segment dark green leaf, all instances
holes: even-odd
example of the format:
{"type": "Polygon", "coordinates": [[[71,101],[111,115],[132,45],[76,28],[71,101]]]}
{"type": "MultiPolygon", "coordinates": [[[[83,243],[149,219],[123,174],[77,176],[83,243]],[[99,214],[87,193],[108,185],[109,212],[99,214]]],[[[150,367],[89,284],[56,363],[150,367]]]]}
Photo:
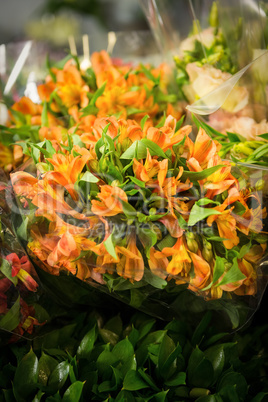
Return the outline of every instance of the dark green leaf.
{"type": "Polygon", "coordinates": [[[199,345],[201,341],[204,336],[205,332],[211,321],[212,315],[213,314],[209,311],[208,310],[196,328],[193,334],[191,342],[194,347],[197,345],[199,345]]]}
{"type": "Polygon", "coordinates": [[[55,393],[62,388],[68,378],[70,366],[68,362],[66,361],[62,361],[64,362],[59,363],[53,371],[50,376],[48,382],[48,388],[51,393],[55,393]]]}
{"type": "Polygon", "coordinates": [[[214,372],[214,381],[218,380],[218,379],[221,374],[224,367],[225,359],[224,349],[224,345],[214,345],[205,351],[204,353],[207,359],[211,362],[214,372]]]}
{"type": "Polygon", "coordinates": [[[169,387],[176,387],[181,385],[185,385],[186,383],[186,373],[184,372],[179,372],[170,378],[169,380],[165,381],[165,385],[169,387]]]}
{"type": "Polygon", "coordinates": [[[197,117],[192,114],[192,118],[197,127],[200,128],[200,127],[204,129],[207,134],[213,138],[214,137],[221,137],[226,139],[227,136],[225,134],[221,133],[214,129],[210,126],[204,122],[197,119],[197,117]]]}
{"type": "Polygon", "coordinates": [[[19,364],[15,373],[13,385],[14,393],[17,400],[22,401],[28,401],[31,395],[38,387],[37,383],[38,377],[38,360],[35,354],[32,349],[23,357],[23,358],[19,364]]]}
{"type": "Polygon", "coordinates": [[[88,359],[94,346],[96,335],[95,331],[95,327],[93,327],[83,338],[77,350],[77,358],[79,359],[84,358],[88,359]]]}
{"type": "Polygon", "coordinates": [[[19,325],[20,319],[20,296],[19,296],[16,301],[10,309],[0,320],[0,328],[8,331],[12,331],[19,325]]]}
{"type": "Polygon", "coordinates": [[[127,390],[131,391],[135,391],[146,388],[149,388],[149,386],[142,378],[139,373],[138,373],[134,370],[130,370],[126,375],[124,379],[123,386],[124,389],[127,390]]]}
{"type": "Polygon", "coordinates": [[[69,387],[65,392],[62,399],[62,402],[79,402],[82,394],[83,386],[84,385],[83,382],[77,381],[72,384],[69,387]]]}
{"type": "Polygon", "coordinates": [[[138,232],[138,236],[145,250],[146,255],[149,260],[150,256],[150,251],[153,246],[157,243],[157,237],[156,233],[152,230],[147,228],[141,227],[138,232]]]}
{"type": "Polygon", "coordinates": [[[175,131],[176,132],[180,129],[184,121],[185,117],[185,115],[184,115],[179,119],[181,120],[177,121],[175,131]]]}
{"type": "Polygon", "coordinates": [[[50,375],[56,367],[58,365],[58,361],[50,356],[42,352],[42,353],[41,357],[39,361],[38,372],[38,382],[43,385],[47,385],[48,379],[50,375]]]}

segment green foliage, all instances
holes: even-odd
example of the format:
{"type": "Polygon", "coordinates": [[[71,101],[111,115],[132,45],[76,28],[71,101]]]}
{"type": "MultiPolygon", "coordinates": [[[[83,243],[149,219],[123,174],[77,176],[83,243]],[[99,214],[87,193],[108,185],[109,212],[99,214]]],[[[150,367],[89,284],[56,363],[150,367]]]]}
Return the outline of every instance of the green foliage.
{"type": "Polygon", "coordinates": [[[244,334],[227,335],[217,332],[213,326],[212,313],[207,313],[195,329],[178,320],[174,320],[168,323],[160,322],[141,313],[135,313],[131,318],[117,315],[107,321],[95,311],[89,314],[80,313],[67,325],[59,329],[54,329],[53,341],[48,346],[47,335],[39,337],[39,341],[32,343],[34,349],[30,348],[31,342],[25,341],[1,351],[0,372],[0,401],[46,401],[81,402],[90,400],[103,401],[184,401],[193,400],[209,402],[230,401],[265,401],[268,387],[267,376],[267,328],[263,327],[244,334]],[[57,348],[60,335],[62,349],[57,348]],[[12,354],[17,355],[17,362],[13,359],[12,354]]]}

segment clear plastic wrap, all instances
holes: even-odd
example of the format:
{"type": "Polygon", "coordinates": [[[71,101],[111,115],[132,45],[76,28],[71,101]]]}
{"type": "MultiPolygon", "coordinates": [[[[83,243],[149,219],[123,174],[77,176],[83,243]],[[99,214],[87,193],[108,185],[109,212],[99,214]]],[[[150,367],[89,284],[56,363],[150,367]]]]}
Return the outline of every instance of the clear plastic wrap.
{"type": "Polygon", "coordinates": [[[2,342],[13,342],[22,337],[27,338],[33,335],[35,331],[41,324],[37,319],[35,307],[40,295],[39,280],[36,273],[27,256],[20,244],[12,228],[10,204],[10,187],[6,179],[4,171],[0,170],[0,248],[1,252],[0,257],[0,337],[2,342]]]}

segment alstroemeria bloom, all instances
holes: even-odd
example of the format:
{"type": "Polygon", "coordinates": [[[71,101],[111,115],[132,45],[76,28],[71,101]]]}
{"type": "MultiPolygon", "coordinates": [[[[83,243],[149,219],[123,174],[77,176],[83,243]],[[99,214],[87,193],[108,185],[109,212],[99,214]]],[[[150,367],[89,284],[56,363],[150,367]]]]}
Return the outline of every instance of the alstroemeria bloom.
{"type": "Polygon", "coordinates": [[[118,187],[114,187],[109,185],[103,185],[100,192],[97,196],[101,201],[96,200],[92,200],[92,207],[91,209],[94,214],[102,216],[113,216],[123,212],[123,207],[121,201],[128,202],[127,196],[123,190],[118,187]]]}
{"type": "Polygon", "coordinates": [[[54,170],[46,173],[47,180],[52,180],[66,188],[72,197],[72,198],[76,200],[78,199],[78,195],[74,187],[74,183],[76,182],[84,167],[90,158],[90,154],[88,150],[84,148],[75,147],[74,150],[81,155],[75,156],[73,154],[65,155],[59,153],[55,153],[52,157],[47,159],[53,166],[54,170]]]}
{"type": "Polygon", "coordinates": [[[236,219],[232,216],[231,211],[232,213],[232,209],[222,211],[222,206],[213,208],[214,209],[221,212],[221,214],[219,215],[212,215],[207,218],[207,223],[210,227],[215,220],[216,223],[218,228],[219,234],[220,237],[224,238],[223,242],[224,246],[228,249],[232,249],[235,246],[239,244],[239,237],[237,236],[236,227],[236,219]]]}
{"type": "Polygon", "coordinates": [[[129,253],[124,253],[116,267],[118,275],[128,278],[131,282],[135,281],[139,281],[142,279],[144,272],[144,261],[140,252],[136,244],[136,235],[132,233],[129,238],[126,249],[129,253]]]}
{"type": "Polygon", "coordinates": [[[173,116],[168,116],[165,123],[164,127],[158,128],[154,127],[150,127],[147,131],[147,138],[155,143],[161,147],[165,153],[168,149],[172,149],[172,146],[183,140],[184,137],[190,134],[192,130],[191,126],[185,126],[181,128],[175,133],[176,121],[173,116]]]}
{"type": "Polygon", "coordinates": [[[38,285],[35,280],[34,280],[30,274],[31,270],[31,265],[27,257],[23,256],[24,257],[20,258],[15,253],[11,253],[4,258],[9,262],[12,267],[12,272],[11,270],[12,277],[16,277],[25,285],[28,290],[32,291],[36,291],[38,286],[38,285]]]}
{"type": "Polygon", "coordinates": [[[160,163],[156,159],[152,157],[148,149],[147,150],[147,155],[146,159],[144,163],[137,161],[134,157],[133,162],[133,170],[135,175],[139,180],[144,182],[148,184],[148,185],[154,181],[152,179],[156,176],[160,169],[160,163]]]}
{"type": "Polygon", "coordinates": [[[204,184],[204,188],[207,190],[206,197],[212,199],[217,195],[222,193],[236,183],[236,179],[231,175],[231,165],[228,161],[223,163],[218,155],[214,155],[209,161],[207,167],[208,168],[221,165],[225,165],[220,168],[215,172],[207,177],[204,184]]]}
{"type": "Polygon", "coordinates": [[[162,253],[158,251],[153,247],[150,250],[150,257],[148,260],[149,266],[152,273],[161,278],[164,279],[167,277],[167,269],[169,262],[166,256],[162,253]]]}
{"type": "Polygon", "coordinates": [[[208,167],[207,165],[217,152],[217,143],[210,138],[202,128],[199,128],[198,134],[194,143],[190,142],[190,155],[187,161],[187,164],[190,170],[195,171],[200,171],[208,167]]]}
{"type": "Polygon", "coordinates": [[[244,274],[245,278],[235,282],[225,285],[220,285],[221,289],[225,291],[230,292],[234,291],[235,294],[242,295],[253,295],[256,293],[257,287],[256,278],[257,280],[257,274],[251,263],[250,263],[243,258],[244,259],[239,259],[237,260],[238,266],[243,275],[244,274]]]}

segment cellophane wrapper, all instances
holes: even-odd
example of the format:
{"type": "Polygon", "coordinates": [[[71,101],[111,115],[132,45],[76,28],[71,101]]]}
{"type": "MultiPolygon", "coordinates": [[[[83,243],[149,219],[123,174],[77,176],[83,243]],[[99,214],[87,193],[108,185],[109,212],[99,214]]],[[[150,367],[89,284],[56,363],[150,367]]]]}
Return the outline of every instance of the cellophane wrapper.
{"type": "MultiPolygon", "coordinates": [[[[161,146],[146,137],[145,128],[139,127],[143,140],[132,141],[123,148],[117,149],[114,135],[107,127],[97,148],[97,166],[87,169],[83,163],[73,192],[68,184],[58,183],[54,188],[43,188],[46,177],[45,161],[40,153],[35,163],[27,162],[11,174],[14,196],[11,206],[13,227],[35,268],[44,289],[58,302],[66,306],[95,306],[101,303],[109,303],[112,297],[142,311],[165,320],[179,317],[194,324],[208,309],[213,312],[217,325],[225,330],[231,331],[244,325],[257,309],[266,285],[266,238],[264,233],[266,226],[266,189],[261,185],[266,179],[266,169],[235,165],[231,167],[229,162],[215,160],[209,172],[209,153],[201,172],[191,170],[188,164],[190,157],[202,153],[202,148],[198,150],[199,142],[194,143],[191,139],[191,128],[184,126],[178,129],[177,140],[170,146],[161,146]],[[223,181],[220,176],[214,177],[220,163],[224,173],[236,188],[235,199],[229,199],[227,195],[216,198],[225,191],[210,192],[210,199],[204,185],[223,181]],[[216,208],[224,203],[226,221],[230,223],[224,236],[225,218],[219,224],[214,221],[220,213],[216,208]],[[156,168],[150,180],[145,180],[138,172],[147,164],[156,168]],[[174,181],[176,189],[174,194],[169,187],[174,181]],[[137,165],[134,172],[131,163],[134,157],[137,165]],[[38,197],[43,199],[43,207],[39,209],[38,197]],[[109,159],[113,153],[121,162],[109,159]],[[175,214],[173,203],[177,205],[175,214]],[[127,179],[127,186],[122,184],[127,179]]],[[[78,148],[45,149],[52,160],[60,154],[78,159],[89,151],[79,141],[78,148]]],[[[169,127],[175,132],[176,119],[172,117],[154,129],[169,127]]],[[[103,120],[118,129],[119,118],[109,119],[103,120]]],[[[201,130],[199,134],[211,146],[211,139],[201,130]]],[[[217,152],[217,144],[213,143],[214,156],[217,152]]],[[[144,54],[144,50],[139,50],[139,57],[144,54]]],[[[120,54],[119,38],[117,43],[120,54]]],[[[130,62],[131,54],[126,59],[130,62]]],[[[50,164],[49,172],[53,171],[50,164]]]]}
{"type": "Polygon", "coordinates": [[[15,342],[21,338],[28,339],[35,336],[41,325],[40,319],[39,300],[42,293],[38,276],[26,253],[19,242],[12,227],[10,203],[11,199],[10,185],[4,171],[0,169],[0,248],[1,251],[0,258],[0,334],[1,342],[15,342]]]}

